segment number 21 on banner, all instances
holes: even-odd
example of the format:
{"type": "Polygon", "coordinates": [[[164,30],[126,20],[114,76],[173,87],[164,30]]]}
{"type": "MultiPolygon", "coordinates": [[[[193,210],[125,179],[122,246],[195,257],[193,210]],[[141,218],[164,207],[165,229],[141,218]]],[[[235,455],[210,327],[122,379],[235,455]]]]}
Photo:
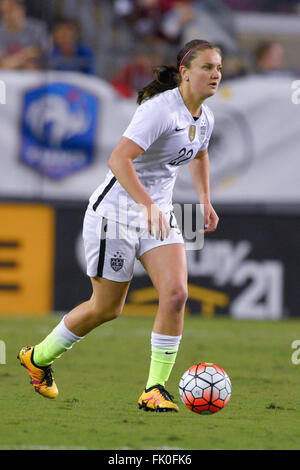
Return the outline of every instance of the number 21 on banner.
{"type": "Polygon", "coordinates": [[[283,267],[281,261],[264,261],[260,262],[252,260],[246,260],[240,267],[235,274],[231,285],[238,286],[243,286],[247,281],[251,281],[236,298],[232,302],[230,308],[231,315],[235,318],[242,318],[246,315],[250,315],[254,319],[265,319],[263,318],[277,319],[282,316],[283,304],[283,267]]]}

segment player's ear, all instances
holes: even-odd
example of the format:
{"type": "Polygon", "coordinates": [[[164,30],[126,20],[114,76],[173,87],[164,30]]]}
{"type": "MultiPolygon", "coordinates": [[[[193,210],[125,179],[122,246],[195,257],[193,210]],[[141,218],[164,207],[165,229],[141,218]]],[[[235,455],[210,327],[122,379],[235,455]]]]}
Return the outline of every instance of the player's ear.
{"type": "Polygon", "coordinates": [[[185,81],[189,81],[189,71],[186,67],[182,67],[182,74],[181,72],[182,80],[185,81]]]}

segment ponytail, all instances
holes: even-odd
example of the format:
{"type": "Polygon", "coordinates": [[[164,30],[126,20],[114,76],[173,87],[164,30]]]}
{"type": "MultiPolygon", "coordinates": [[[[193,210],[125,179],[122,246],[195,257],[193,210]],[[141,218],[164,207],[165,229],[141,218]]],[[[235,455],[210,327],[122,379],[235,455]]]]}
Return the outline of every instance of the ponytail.
{"type": "Polygon", "coordinates": [[[163,65],[154,70],[155,78],[153,81],[138,92],[137,102],[139,105],[145,100],[151,98],[157,94],[175,88],[179,85],[180,81],[180,76],[179,72],[177,68],[173,66],[163,65]]]}

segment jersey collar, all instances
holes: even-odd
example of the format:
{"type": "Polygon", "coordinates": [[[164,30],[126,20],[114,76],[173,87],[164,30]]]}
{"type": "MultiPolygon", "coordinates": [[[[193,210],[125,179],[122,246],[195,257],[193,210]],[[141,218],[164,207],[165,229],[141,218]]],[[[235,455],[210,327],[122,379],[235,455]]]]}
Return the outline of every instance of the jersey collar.
{"type": "Polygon", "coordinates": [[[192,122],[194,123],[200,121],[201,118],[203,114],[202,110],[202,106],[201,109],[200,115],[198,121],[195,121],[194,118],[186,106],[180,92],[178,87],[176,87],[175,90],[175,95],[179,104],[180,104],[183,111],[183,113],[188,120],[188,122],[192,122]]]}

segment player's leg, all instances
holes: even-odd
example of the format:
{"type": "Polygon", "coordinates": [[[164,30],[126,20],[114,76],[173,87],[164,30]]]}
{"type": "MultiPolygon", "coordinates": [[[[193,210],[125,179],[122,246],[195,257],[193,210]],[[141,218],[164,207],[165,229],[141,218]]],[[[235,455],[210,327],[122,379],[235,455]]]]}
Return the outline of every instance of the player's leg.
{"type": "Polygon", "coordinates": [[[158,292],[159,300],[158,310],[155,319],[153,329],[151,336],[151,359],[149,375],[145,391],[140,398],[139,403],[140,408],[148,409],[152,407],[156,408],[155,402],[159,400],[164,411],[177,411],[178,407],[170,399],[169,393],[165,391],[164,387],[170,375],[175,362],[181,338],[184,320],[184,315],[185,305],[187,298],[187,268],[185,248],[181,242],[167,245],[160,246],[144,253],[141,258],[142,263],[149,275],[153,283],[158,292]],[[167,403],[158,398],[161,394],[167,398],[167,403]]]}
{"type": "Polygon", "coordinates": [[[98,326],[108,321],[115,319],[121,314],[130,282],[116,282],[101,278],[91,278],[93,290],[91,298],[87,301],[77,306],[65,316],[54,330],[47,336],[43,342],[35,346],[33,357],[35,363],[40,366],[48,366],[64,352],[85,337],[91,331],[98,326]]]}
{"type": "Polygon", "coordinates": [[[121,313],[132,274],[135,255],[135,248],[134,243],[127,241],[125,237],[118,237],[117,223],[99,216],[92,211],[88,209],[85,215],[83,227],[83,233],[84,245],[87,263],[87,274],[91,278],[93,293],[89,300],[76,307],[64,317],[52,332],[40,343],[34,347],[22,348],[19,354],[20,361],[27,369],[31,377],[36,390],[43,395],[53,398],[58,394],[51,373],[51,363],[84,337],[89,331],[105,322],[117,317],[121,313]]]}
{"type": "Polygon", "coordinates": [[[93,294],[89,300],[76,307],[65,316],[65,326],[77,336],[82,337],[101,324],[119,317],[122,312],[130,282],[116,282],[102,278],[96,277],[91,279],[93,290],[93,294]]]}
{"type": "Polygon", "coordinates": [[[21,363],[28,371],[35,389],[39,393],[48,398],[54,398],[59,394],[54,380],[52,376],[51,365],[55,359],[60,357],[66,351],[71,348],[75,343],[80,341],[90,331],[103,323],[118,317],[122,311],[126,296],[130,282],[119,283],[100,278],[92,278],[93,293],[90,299],[74,308],[69,314],[67,314],[42,342],[35,346],[26,347],[22,348],[19,354],[19,358],[21,363]]]}
{"type": "Polygon", "coordinates": [[[101,278],[92,278],[93,294],[89,300],[79,305],[66,315],[42,342],[35,346],[31,346],[22,348],[18,356],[22,365],[26,368],[36,391],[48,398],[55,398],[58,394],[56,385],[52,376],[51,365],[55,359],[59,358],[63,353],[72,348],[73,345],[83,339],[85,335],[98,326],[117,317],[121,314],[130,282],[116,282],[101,278]]]}
{"type": "Polygon", "coordinates": [[[184,319],[184,311],[187,298],[187,265],[185,248],[183,244],[179,243],[175,243],[151,249],[142,255],[141,261],[152,281],[152,282],[158,293],[159,302],[156,316],[154,322],[153,331],[158,334],[173,336],[178,336],[182,334],[184,319]]]}

